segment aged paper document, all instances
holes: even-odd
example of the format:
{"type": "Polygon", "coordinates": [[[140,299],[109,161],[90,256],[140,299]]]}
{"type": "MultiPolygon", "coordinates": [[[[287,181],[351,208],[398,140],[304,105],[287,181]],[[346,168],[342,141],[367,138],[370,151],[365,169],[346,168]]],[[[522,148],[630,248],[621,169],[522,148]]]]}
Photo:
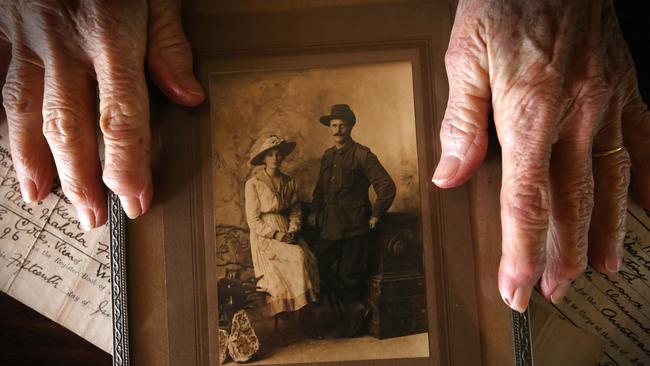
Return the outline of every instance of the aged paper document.
{"type": "MultiPolygon", "coordinates": [[[[630,365],[650,365],[650,215],[630,200],[627,218],[627,230],[623,250],[623,263],[619,273],[612,275],[603,275],[589,267],[583,275],[573,283],[562,303],[553,306],[556,313],[576,326],[598,337],[605,342],[605,352],[598,364],[599,366],[630,365]]],[[[576,342],[575,338],[567,341],[576,342]]]]}
{"type": "Polygon", "coordinates": [[[108,232],[106,226],[86,233],[81,229],[74,209],[58,188],[43,201],[27,204],[23,203],[18,181],[12,166],[6,122],[0,119],[0,290],[4,292],[74,332],[107,352],[112,353],[110,263],[108,232]]]}

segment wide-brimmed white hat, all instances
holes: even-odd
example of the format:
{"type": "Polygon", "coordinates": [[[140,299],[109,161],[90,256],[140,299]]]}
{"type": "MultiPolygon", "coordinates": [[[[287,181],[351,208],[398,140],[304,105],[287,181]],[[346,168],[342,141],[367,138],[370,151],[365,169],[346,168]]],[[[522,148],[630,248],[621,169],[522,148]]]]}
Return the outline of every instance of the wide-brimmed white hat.
{"type": "Polygon", "coordinates": [[[296,143],[287,141],[286,140],[275,135],[271,135],[265,139],[261,146],[251,155],[250,164],[253,165],[264,165],[264,158],[268,150],[275,148],[278,148],[280,153],[285,157],[291,153],[295,149],[296,143]]]}

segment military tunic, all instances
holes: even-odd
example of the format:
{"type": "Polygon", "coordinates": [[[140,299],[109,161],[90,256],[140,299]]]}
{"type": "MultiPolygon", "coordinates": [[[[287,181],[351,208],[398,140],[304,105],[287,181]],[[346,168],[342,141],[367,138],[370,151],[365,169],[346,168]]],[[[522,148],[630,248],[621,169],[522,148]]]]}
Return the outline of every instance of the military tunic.
{"type": "Polygon", "coordinates": [[[329,240],[338,240],[352,237],[367,233],[369,229],[368,222],[371,216],[381,218],[390,207],[394,199],[396,191],[395,184],[378,159],[367,147],[350,140],[340,148],[332,147],[325,151],[322,159],[318,181],[313,193],[312,212],[317,215],[321,229],[321,238],[329,240]],[[368,190],[371,184],[377,195],[374,207],[371,207],[368,190]]]}

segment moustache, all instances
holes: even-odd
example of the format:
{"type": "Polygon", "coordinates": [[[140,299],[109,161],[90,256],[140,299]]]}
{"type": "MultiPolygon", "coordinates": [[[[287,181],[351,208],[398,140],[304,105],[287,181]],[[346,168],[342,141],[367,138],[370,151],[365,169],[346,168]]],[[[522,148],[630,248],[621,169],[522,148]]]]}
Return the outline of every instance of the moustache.
{"type": "Polygon", "coordinates": [[[332,135],[335,136],[339,136],[337,137],[343,136],[345,135],[337,133],[332,135]]]}

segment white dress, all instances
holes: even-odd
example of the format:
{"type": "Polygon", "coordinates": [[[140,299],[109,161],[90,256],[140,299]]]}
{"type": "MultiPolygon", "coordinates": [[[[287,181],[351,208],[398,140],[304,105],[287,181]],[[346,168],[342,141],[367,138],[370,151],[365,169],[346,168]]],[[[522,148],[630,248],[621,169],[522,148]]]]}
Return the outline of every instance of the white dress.
{"type": "Polygon", "coordinates": [[[271,316],[280,312],[297,310],[309,303],[317,300],[319,288],[319,279],[316,259],[302,238],[295,244],[289,244],[273,239],[275,231],[299,233],[301,228],[301,207],[295,180],[282,173],[279,186],[275,188],[270,178],[263,168],[258,168],[245,185],[245,202],[247,219],[250,230],[250,243],[255,276],[263,276],[258,285],[264,290],[270,293],[262,310],[262,316],[271,316]]]}

